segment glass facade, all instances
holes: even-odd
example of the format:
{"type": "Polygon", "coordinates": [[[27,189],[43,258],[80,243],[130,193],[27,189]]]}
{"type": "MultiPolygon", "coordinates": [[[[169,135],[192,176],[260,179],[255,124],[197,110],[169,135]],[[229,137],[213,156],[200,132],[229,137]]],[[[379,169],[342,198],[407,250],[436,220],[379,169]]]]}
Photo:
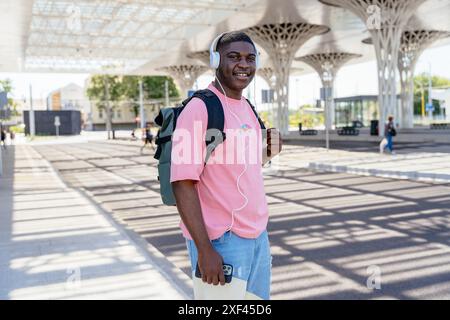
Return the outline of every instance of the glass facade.
{"type": "Polygon", "coordinates": [[[353,97],[339,98],[335,99],[335,123],[336,127],[348,126],[352,125],[353,121],[360,121],[365,126],[370,126],[370,120],[378,120],[378,96],[357,96],[353,97]]]}

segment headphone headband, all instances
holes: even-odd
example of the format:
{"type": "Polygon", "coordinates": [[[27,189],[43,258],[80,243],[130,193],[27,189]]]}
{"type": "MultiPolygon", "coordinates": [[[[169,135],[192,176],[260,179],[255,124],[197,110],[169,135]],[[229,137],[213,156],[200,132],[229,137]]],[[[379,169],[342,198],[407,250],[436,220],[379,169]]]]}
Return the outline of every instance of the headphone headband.
{"type": "Polygon", "coordinates": [[[226,33],[227,32],[222,32],[224,33],[219,34],[213,41],[210,48],[210,52],[217,52],[217,46],[219,41],[226,33]]]}
{"type": "Polygon", "coordinates": [[[227,33],[222,33],[214,39],[210,47],[210,64],[211,68],[216,69],[219,67],[220,63],[220,55],[218,51],[217,53],[217,45],[222,36],[226,34],[227,33]]]}
{"type": "MultiPolygon", "coordinates": [[[[211,68],[215,69],[219,69],[218,68],[220,64],[220,54],[217,50],[217,46],[220,39],[228,32],[223,32],[215,38],[211,44],[210,49],[210,64],[211,68]]],[[[259,67],[259,53],[256,49],[256,47],[253,42],[253,46],[254,46],[256,51],[256,55],[255,59],[256,69],[260,68],[259,67]]]]}

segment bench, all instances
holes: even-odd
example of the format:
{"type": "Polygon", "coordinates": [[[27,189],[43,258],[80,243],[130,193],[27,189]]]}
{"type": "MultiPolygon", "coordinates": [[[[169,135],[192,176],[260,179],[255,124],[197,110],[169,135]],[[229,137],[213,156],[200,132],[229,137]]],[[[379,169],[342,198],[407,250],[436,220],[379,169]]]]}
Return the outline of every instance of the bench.
{"type": "Polygon", "coordinates": [[[358,136],[360,131],[354,127],[342,127],[344,128],[339,128],[337,131],[338,135],[345,136],[358,136]]]}
{"type": "Polygon", "coordinates": [[[443,130],[450,129],[450,123],[432,123],[434,124],[430,124],[430,129],[435,130],[443,130]]]}
{"type": "Polygon", "coordinates": [[[310,136],[314,135],[318,135],[318,131],[316,130],[311,129],[307,130],[304,130],[300,131],[300,135],[306,135],[310,136]]]}

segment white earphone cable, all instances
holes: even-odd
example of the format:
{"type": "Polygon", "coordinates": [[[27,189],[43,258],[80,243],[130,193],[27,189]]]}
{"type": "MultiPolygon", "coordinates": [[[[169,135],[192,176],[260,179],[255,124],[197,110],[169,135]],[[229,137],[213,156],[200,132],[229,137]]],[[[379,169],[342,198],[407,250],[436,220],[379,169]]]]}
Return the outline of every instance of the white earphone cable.
{"type": "MultiPolygon", "coordinates": [[[[239,184],[240,180],[243,175],[247,170],[248,166],[246,159],[247,149],[248,151],[248,146],[246,143],[246,146],[244,150],[243,161],[244,159],[244,169],[240,174],[237,179],[236,183],[237,189],[240,194],[245,200],[244,204],[240,207],[232,210],[232,218],[230,226],[227,228],[227,232],[231,230],[234,224],[234,218],[235,212],[243,210],[247,205],[249,201],[247,197],[242,191],[239,184]]],[[[242,122],[240,118],[232,111],[228,104],[228,99],[227,97],[224,88],[216,76],[216,78],[217,82],[221,88],[225,97],[225,100],[226,106],[228,110],[242,126],[242,122]]],[[[242,98],[240,102],[241,104],[241,109],[242,107],[242,98]]],[[[245,140],[244,143],[245,145],[245,140]]]]}

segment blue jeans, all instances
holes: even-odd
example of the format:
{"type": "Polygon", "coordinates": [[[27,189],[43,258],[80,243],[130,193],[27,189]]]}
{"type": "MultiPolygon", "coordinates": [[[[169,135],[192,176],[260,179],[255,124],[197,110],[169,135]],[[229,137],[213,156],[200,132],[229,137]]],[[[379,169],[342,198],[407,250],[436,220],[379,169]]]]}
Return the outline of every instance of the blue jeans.
{"type": "Polygon", "coordinates": [[[389,149],[390,152],[394,151],[393,150],[393,136],[389,134],[386,137],[388,143],[387,144],[385,148],[385,149],[389,149]]]}
{"type": "Polygon", "coordinates": [[[210,300],[221,299],[227,300],[260,299],[270,300],[271,267],[272,263],[268,234],[265,230],[257,239],[249,239],[243,238],[231,232],[227,232],[219,238],[211,241],[214,249],[222,256],[224,263],[233,265],[232,281],[222,286],[220,284],[216,286],[203,283],[202,279],[195,277],[195,270],[198,259],[198,254],[197,249],[193,240],[187,240],[187,246],[191,262],[192,272],[192,276],[194,283],[194,293],[195,299],[206,299],[210,300]]]}

